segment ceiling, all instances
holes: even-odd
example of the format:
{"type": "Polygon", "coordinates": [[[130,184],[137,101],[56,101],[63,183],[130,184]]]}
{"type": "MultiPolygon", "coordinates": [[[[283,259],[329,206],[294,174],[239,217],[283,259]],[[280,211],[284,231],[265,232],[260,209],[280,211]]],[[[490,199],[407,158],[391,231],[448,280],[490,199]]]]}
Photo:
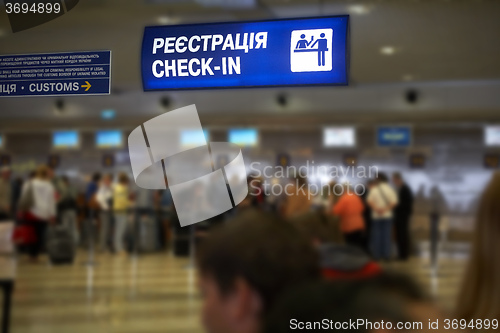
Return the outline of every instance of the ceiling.
{"type": "MultiPolygon", "coordinates": [[[[0,13],[0,26],[4,33],[0,40],[0,54],[109,49],[113,50],[113,86],[130,86],[140,88],[139,72],[140,48],[144,26],[161,24],[158,22],[186,23],[216,21],[227,21],[340,14],[351,13],[351,78],[354,83],[398,82],[407,79],[422,81],[447,80],[468,80],[500,78],[500,1],[420,0],[387,0],[373,1],[325,0],[260,0],[254,8],[236,9],[221,7],[206,7],[196,3],[204,1],[156,0],[143,1],[125,0],[82,0],[74,9],[58,19],[37,27],[15,34],[11,34],[5,12],[0,13]],[[391,45],[395,51],[393,55],[381,55],[380,48],[391,45]]],[[[219,0],[219,4],[231,2],[219,0]]]]}
{"type": "MultiPolygon", "coordinates": [[[[196,102],[203,109],[215,110],[220,100],[240,111],[249,111],[249,103],[237,103],[241,100],[260,101],[252,106],[256,114],[278,112],[273,95],[282,91],[299,97],[292,99],[292,115],[328,109],[330,103],[337,112],[354,109],[359,98],[365,98],[375,104],[374,110],[383,113],[387,100],[376,95],[385,84],[395,85],[391,92],[399,102],[404,89],[409,85],[453,84],[460,81],[477,87],[476,82],[495,82],[489,86],[488,102],[494,97],[500,75],[500,0],[383,0],[367,1],[345,0],[237,0],[252,4],[249,8],[236,8],[229,6],[206,6],[206,2],[227,4],[233,0],[82,0],[73,10],[55,20],[34,28],[14,34],[10,30],[5,12],[0,9],[0,54],[10,54],[108,49],[113,51],[112,86],[113,95],[108,97],[69,98],[67,103],[75,106],[74,119],[97,116],[102,107],[116,108],[125,115],[159,113],[157,105],[161,94],[142,93],[140,74],[140,49],[144,26],[151,25],[264,19],[342,14],[351,13],[351,88],[305,88],[206,92],[198,91],[172,93],[172,99],[188,104],[196,102]],[[386,55],[381,52],[382,47],[392,47],[392,54],[386,55]],[[342,106],[335,105],[339,99],[342,106]]],[[[0,100],[0,118],[14,122],[15,118],[38,117],[49,118],[53,116],[52,109],[54,98],[37,98],[29,99],[11,98],[0,100]]],[[[500,97],[484,110],[491,112],[500,110],[500,97]]],[[[388,109],[399,108],[398,104],[390,104],[388,109]]],[[[230,114],[227,106],[220,114],[230,114]]],[[[466,103],[469,111],[475,107],[466,103]]],[[[446,102],[438,101],[438,106],[446,102]]]]}

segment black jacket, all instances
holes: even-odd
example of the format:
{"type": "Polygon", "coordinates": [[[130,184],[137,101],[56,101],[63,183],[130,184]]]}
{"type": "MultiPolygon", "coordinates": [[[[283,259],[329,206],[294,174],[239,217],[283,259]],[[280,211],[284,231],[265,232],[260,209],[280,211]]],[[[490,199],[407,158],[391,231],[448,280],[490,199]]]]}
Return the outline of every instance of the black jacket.
{"type": "Polygon", "coordinates": [[[395,212],[396,217],[406,217],[412,214],[413,210],[413,195],[411,190],[407,184],[403,184],[400,188],[398,194],[399,203],[398,204],[395,208],[394,214],[395,212]]]}

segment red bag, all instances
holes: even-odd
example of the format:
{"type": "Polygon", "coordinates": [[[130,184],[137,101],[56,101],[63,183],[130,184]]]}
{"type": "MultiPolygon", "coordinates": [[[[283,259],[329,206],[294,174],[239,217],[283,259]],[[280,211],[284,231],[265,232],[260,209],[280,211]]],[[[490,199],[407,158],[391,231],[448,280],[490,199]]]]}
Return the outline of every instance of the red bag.
{"type": "Polygon", "coordinates": [[[359,270],[355,271],[347,272],[326,268],[322,268],[322,277],[329,281],[333,280],[348,279],[358,279],[369,278],[382,274],[382,267],[375,262],[371,261],[359,270]]]}
{"type": "Polygon", "coordinates": [[[20,225],[15,228],[12,237],[13,242],[17,245],[27,245],[32,244],[36,242],[36,235],[35,231],[33,227],[28,225],[20,225]]]}

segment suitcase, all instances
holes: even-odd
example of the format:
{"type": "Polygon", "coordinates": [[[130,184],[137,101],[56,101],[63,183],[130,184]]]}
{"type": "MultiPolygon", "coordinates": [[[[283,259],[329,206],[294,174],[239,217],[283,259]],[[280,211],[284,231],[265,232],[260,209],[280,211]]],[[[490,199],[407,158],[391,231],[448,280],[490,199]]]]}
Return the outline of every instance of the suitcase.
{"type": "Polygon", "coordinates": [[[158,231],[157,224],[153,216],[149,216],[141,216],[138,227],[139,231],[138,240],[139,241],[138,248],[139,252],[144,253],[150,252],[154,252],[159,250],[159,235],[158,231]]]}
{"type": "Polygon", "coordinates": [[[175,237],[173,243],[173,252],[174,256],[179,257],[188,257],[190,254],[190,241],[189,237],[185,237],[180,236],[182,237],[175,237]]]}
{"type": "Polygon", "coordinates": [[[54,226],[49,228],[47,232],[46,245],[47,253],[52,264],[71,264],[74,260],[76,249],[73,236],[70,230],[64,226],[54,226]]]}
{"type": "Polygon", "coordinates": [[[187,257],[190,255],[191,245],[191,227],[180,227],[180,223],[177,219],[173,221],[173,236],[172,249],[174,256],[181,257],[187,257]]]}

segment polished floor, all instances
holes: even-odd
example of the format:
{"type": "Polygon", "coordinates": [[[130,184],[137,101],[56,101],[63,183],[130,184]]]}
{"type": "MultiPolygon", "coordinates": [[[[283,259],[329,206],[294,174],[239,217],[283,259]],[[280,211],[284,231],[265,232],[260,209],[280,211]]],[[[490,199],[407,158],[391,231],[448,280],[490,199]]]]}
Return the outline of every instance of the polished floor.
{"type": "Polygon", "coordinates": [[[13,305],[11,333],[35,332],[71,333],[128,332],[201,332],[198,316],[199,301],[195,288],[195,276],[188,260],[174,258],[168,255],[151,255],[138,258],[119,258],[109,255],[97,256],[93,266],[87,265],[87,258],[82,252],[73,266],[52,266],[41,264],[34,265],[22,262],[18,265],[16,288],[13,305]]]}
{"type": "MultiPolygon", "coordinates": [[[[11,333],[41,332],[62,333],[138,332],[142,333],[157,332],[202,332],[198,314],[200,302],[196,289],[196,274],[188,259],[180,259],[167,254],[144,255],[135,258],[100,255],[96,257],[94,265],[89,265],[87,255],[81,251],[73,266],[52,266],[44,263],[32,264],[21,258],[17,261],[16,288],[14,296],[11,333]]],[[[406,273],[412,276],[432,295],[443,309],[450,310],[456,296],[464,266],[464,259],[451,259],[441,260],[438,272],[433,272],[426,259],[414,258],[408,262],[395,262],[387,264],[387,268],[406,273]]]]}

